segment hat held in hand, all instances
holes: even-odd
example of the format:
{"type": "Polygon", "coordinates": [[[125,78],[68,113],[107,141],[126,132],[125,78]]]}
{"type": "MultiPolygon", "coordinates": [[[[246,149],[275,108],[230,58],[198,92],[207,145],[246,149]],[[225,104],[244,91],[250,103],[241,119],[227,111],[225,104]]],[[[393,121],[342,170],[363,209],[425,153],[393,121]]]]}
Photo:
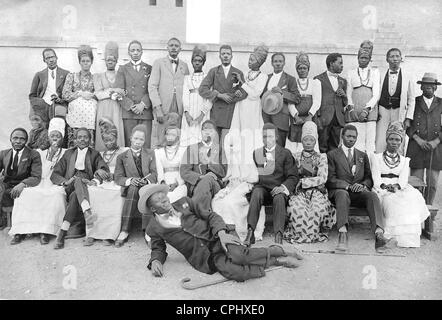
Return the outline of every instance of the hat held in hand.
{"type": "Polygon", "coordinates": [[[269,90],[264,93],[261,99],[261,103],[263,112],[269,115],[273,115],[278,113],[282,110],[283,106],[283,98],[281,94],[280,93],[276,93],[269,90]]]}

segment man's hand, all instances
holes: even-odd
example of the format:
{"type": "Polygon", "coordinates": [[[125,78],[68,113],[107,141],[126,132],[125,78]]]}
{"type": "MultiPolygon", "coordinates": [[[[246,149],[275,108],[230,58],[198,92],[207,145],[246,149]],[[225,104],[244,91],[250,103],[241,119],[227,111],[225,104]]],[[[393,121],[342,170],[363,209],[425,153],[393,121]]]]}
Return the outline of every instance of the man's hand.
{"type": "Polygon", "coordinates": [[[140,180],[142,179],[138,178],[132,178],[130,182],[130,185],[137,187],[140,187],[140,180]]]}
{"type": "Polygon", "coordinates": [[[235,81],[233,82],[235,83],[239,83],[237,84],[242,85],[244,82],[241,78],[240,74],[236,72],[232,72],[232,76],[233,76],[235,81]]]}
{"type": "Polygon", "coordinates": [[[159,124],[163,124],[165,120],[165,117],[163,113],[161,105],[159,106],[154,109],[155,111],[156,117],[159,124]]]}
{"type": "Polygon", "coordinates": [[[156,277],[162,277],[163,275],[163,267],[162,263],[157,260],[153,260],[151,264],[151,270],[152,274],[156,277]]]}
{"type": "Polygon", "coordinates": [[[134,104],[131,108],[131,109],[135,114],[139,115],[143,114],[144,108],[143,104],[139,103],[140,104],[134,104]]]}
{"type": "Polygon", "coordinates": [[[219,94],[218,94],[217,98],[218,98],[224,101],[229,104],[231,104],[233,100],[231,96],[229,94],[225,93],[221,93],[219,94]]]}
{"type": "Polygon", "coordinates": [[[282,89],[276,86],[272,88],[271,91],[273,93],[278,93],[282,95],[283,95],[283,93],[282,89]]]}
{"type": "Polygon", "coordinates": [[[189,116],[191,115],[187,112],[185,112],[185,118],[189,126],[192,126],[194,120],[192,116],[189,116]]]}
{"type": "Polygon", "coordinates": [[[75,181],[75,177],[71,177],[70,179],[64,182],[63,183],[62,185],[66,187],[73,183],[75,181]]]}
{"type": "Polygon", "coordinates": [[[342,88],[338,88],[336,92],[336,94],[340,97],[346,97],[346,93],[345,92],[342,88]]]}
{"type": "Polygon", "coordinates": [[[354,184],[349,186],[349,190],[352,192],[357,193],[364,191],[365,187],[365,186],[361,184],[356,183],[354,184]]]}
{"type": "Polygon", "coordinates": [[[297,184],[295,188],[295,193],[297,193],[301,190],[299,189],[302,189],[302,183],[301,179],[300,179],[297,184]]]}
{"type": "Polygon", "coordinates": [[[104,181],[104,180],[108,180],[109,178],[109,173],[102,169],[98,169],[95,174],[104,181]]]}
{"type": "Polygon", "coordinates": [[[227,246],[228,244],[241,245],[243,245],[242,244],[239,238],[233,235],[226,233],[225,230],[220,230],[217,234],[220,240],[221,244],[223,248],[226,252],[228,251],[227,246]]]}
{"type": "Polygon", "coordinates": [[[10,194],[12,199],[14,199],[18,198],[24,189],[25,188],[25,184],[24,183],[20,183],[14,187],[11,191],[10,194]]]}
{"type": "Polygon", "coordinates": [[[212,177],[216,182],[218,179],[218,177],[213,172],[209,172],[207,173],[203,176],[212,177]]]}
{"type": "Polygon", "coordinates": [[[426,141],[419,137],[420,136],[415,135],[414,138],[415,142],[416,141],[420,148],[426,151],[431,151],[432,147],[429,142],[426,141]]]}
{"type": "Polygon", "coordinates": [[[294,117],[295,124],[300,125],[300,124],[304,124],[305,123],[304,119],[303,119],[298,115],[300,114],[296,114],[294,117]]]}
{"type": "Polygon", "coordinates": [[[170,184],[169,185],[169,191],[171,192],[175,190],[178,186],[178,183],[174,182],[176,183],[170,184]]]}
{"type": "Polygon", "coordinates": [[[432,150],[436,149],[437,147],[440,143],[440,142],[439,138],[437,138],[431,141],[427,142],[431,147],[432,150]]]}
{"type": "Polygon", "coordinates": [[[359,114],[358,118],[359,122],[363,122],[367,120],[369,113],[369,112],[368,108],[364,108],[360,114],[359,114]]]}
{"type": "Polygon", "coordinates": [[[83,183],[89,186],[95,186],[97,185],[96,181],[92,180],[84,179],[85,178],[81,179],[83,183]]]}
{"type": "Polygon", "coordinates": [[[407,118],[406,120],[405,118],[404,125],[404,130],[407,130],[411,125],[411,120],[407,118]]]}
{"type": "Polygon", "coordinates": [[[273,197],[280,193],[285,193],[285,190],[283,186],[279,186],[275,187],[271,190],[271,193],[272,197],[273,197]]]}

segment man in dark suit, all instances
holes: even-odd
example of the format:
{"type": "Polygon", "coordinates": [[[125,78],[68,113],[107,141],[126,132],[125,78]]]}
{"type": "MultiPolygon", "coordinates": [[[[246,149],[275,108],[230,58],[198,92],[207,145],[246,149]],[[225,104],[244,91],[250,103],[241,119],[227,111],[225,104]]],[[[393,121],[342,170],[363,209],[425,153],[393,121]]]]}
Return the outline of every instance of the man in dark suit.
{"type": "Polygon", "coordinates": [[[280,146],[285,147],[286,139],[288,134],[289,126],[290,112],[289,114],[288,104],[299,104],[300,100],[300,95],[297,88],[296,79],[292,76],[283,71],[285,64],[285,57],[283,53],[274,53],[271,60],[274,71],[273,73],[268,75],[268,80],[265,88],[263,94],[267,91],[270,90],[275,93],[280,93],[283,97],[283,107],[281,111],[275,114],[270,115],[262,111],[262,115],[264,123],[273,123],[278,129],[278,138],[277,142],[280,146]]]}
{"type": "Polygon", "coordinates": [[[330,53],[326,59],[327,71],[313,78],[317,79],[321,82],[322,94],[321,105],[314,119],[318,127],[318,139],[320,152],[325,153],[338,147],[340,138],[340,131],[345,124],[344,115],[345,108],[348,103],[346,92],[347,90],[347,81],[339,75],[343,69],[343,63],[342,56],[338,53],[330,53]]]}
{"type": "Polygon", "coordinates": [[[149,65],[140,60],[143,53],[142,44],[136,40],[132,40],[128,47],[128,51],[131,61],[128,63],[119,67],[116,78],[116,87],[121,88],[126,90],[126,95],[121,101],[122,112],[125,141],[126,146],[130,146],[130,138],[132,130],[135,126],[140,124],[144,126],[147,134],[144,147],[150,148],[151,143],[152,121],[153,117],[152,112],[152,106],[148,91],[148,82],[153,68],[149,65]]]}
{"type": "Polygon", "coordinates": [[[109,168],[102,158],[99,152],[89,147],[91,140],[91,135],[88,129],[84,128],[80,128],[75,132],[76,147],[67,150],[55,166],[50,178],[53,184],[63,186],[68,198],[68,205],[59,234],[57,236],[54,249],[63,249],[65,238],[70,227],[76,220],[80,216],[84,216],[87,225],[92,225],[97,218],[91,211],[87,186],[90,185],[96,185],[104,180],[109,180],[109,168]]]}
{"type": "MultiPolygon", "coordinates": [[[[21,128],[15,128],[10,135],[10,141],[13,148],[0,151],[0,226],[0,230],[4,229],[7,223],[2,211],[2,207],[12,206],[15,199],[20,196],[24,188],[36,186],[40,183],[42,171],[42,167],[40,155],[37,151],[26,147],[26,143],[28,139],[28,135],[25,129],[21,128]]],[[[22,235],[15,234],[10,244],[18,244],[22,239],[22,235]]]]}
{"type": "Polygon", "coordinates": [[[211,201],[214,196],[223,186],[222,179],[226,174],[225,168],[221,163],[221,152],[217,137],[216,124],[210,120],[206,120],[202,125],[201,129],[202,133],[202,141],[196,144],[189,145],[186,150],[181,161],[180,170],[180,175],[187,185],[188,193],[197,204],[204,210],[211,210],[211,201]]]}
{"type": "MultiPolygon", "coordinates": [[[[143,148],[145,144],[146,133],[144,127],[140,125],[134,127],[130,136],[130,149],[117,156],[114,178],[115,182],[122,187],[122,194],[125,198],[122,215],[121,231],[115,243],[115,247],[121,247],[127,241],[131,228],[132,221],[137,212],[137,204],[139,197],[139,189],[147,184],[157,183],[157,174],[154,150],[143,148]]],[[[149,220],[149,215],[142,215],[142,229],[145,229],[149,220]]]]}
{"type": "Polygon", "coordinates": [[[232,56],[232,49],[230,45],[222,45],[219,50],[219,55],[222,65],[212,68],[202,82],[199,88],[199,94],[204,98],[212,101],[213,105],[211,109],[210,118],[217,125],[218,136],[220,140],[219,145],[222,146],[224,137],[230,128],[236,102],[240,101],[248,97],[244,90],[240,90],[239,83],[237,79],[238,75],[244,81],[243,73],[238,69],[231,65],[232,56]]]}
{"type": "Polygon", "coordinates": [[[139,212],[152,212],[154,216],[145,230],[152,239],[152,250],[148,267],[154,276],[163,277],[163,266],[167,257],[166,242],[180,252],[192,266],[199,271],[208,274],[220,273],[226,278],[238,281],[244,281],[248,279],[263,277],[265,273],[265,268],[276,265],[292,268],[299,266],[298,260],[302,260],[302,255],[298,251],[286,252],[279,246],[271,246],[267,248],[247,248],[241,245],[240,240],[233,230],[229,230],[221,217],[213,211],[203,209],[192,200],[186,197],[171,204],[167,196],[168,185],[146,185],[140,191],[140,199],[138,203],[139,212]]]}
{"type": "Polygon", "coordinates": [[[31,108],[31,116],[35,110],[41,111],[38,113],[42,115],[42,119],[45,123],[47,128],[50,120],[55,116],[65,117],[67,110],[67,102],[62,99],[62,91],[66,77],[69,72],[57,66],[57,56],[55,52],[52,48],[47,48],[42,51],[43,61],[48,65],[45,69],[36,73],[33,79],[29,96],[31,108]]]}
{"type": "Polygon", "coordinates": [[[369,160],[367,154],[353,147],[358,135],[355,125],[346,125],[342,131],[342,145],[327,154],[328,160],[328,180],[326,184],[329,191],[329,196],[336,207],[337,215],[338,243],[337,250],[346,251],[348,248],[348,218],[350,205],[357,207],[366,208],[368,214],[370,219],[372,230],[375,234],[375,247],[377,251],[381,252],[385,250],[389,242],[383,235],[384,218],[380,202],[376,194],[371,191],[373,184],[369,160]]]}
{"type": "Polygon", "coordinates": [[[277,137],[277,127],[271,123],[266,123],[263,127],[263,141],[264,147],[259,148],[254,151],[253,159],[257,167],[259,176],[258,181],[254,186],[250,195],[249,207],[247,219],[248,227],[248,232],[244,243],[247,247],[255,242],[254,233],[259,217],[259,215],[262,205],[273,204],[273,225],[276,243],[282,244],[284,228],[287,215],[287,209],[286,207],[289,195],[292,193],[299,179],[297,169],[291,152],[276,143],[277,137]]]}

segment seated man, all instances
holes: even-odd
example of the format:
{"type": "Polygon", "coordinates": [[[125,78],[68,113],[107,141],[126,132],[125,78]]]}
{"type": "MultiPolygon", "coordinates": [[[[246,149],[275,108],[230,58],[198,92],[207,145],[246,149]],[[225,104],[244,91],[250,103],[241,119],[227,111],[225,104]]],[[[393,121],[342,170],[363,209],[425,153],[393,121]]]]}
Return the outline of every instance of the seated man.
{"type": "Polygon", "coordinates": [[[282,244],[285,221],[287,216],[287,204],[290,193],[292,193],[298,182],[298,172],[291,152],[287,149],[282,147],[276,143],[277,139],[277,127],[271,123],[266,123],[263,127],[263,142],[264,146],[255,150],[253,156],[254,162],[258,169],[258,181],[254,186],[250,195],[250,204],[247,216],[248,230],[244,245],[249,246],[255,242],[254,231],[257,225],[262,205],[273,204],[273,227],[275,235],[275,243],[282,244]]]}
{"type": "Polygon", "coordinates": [[[99,153],[95,150],[89,147],[91,140],[91,135],[89,130],[85,128],[79,128],[75,134],[76,147],[67,150],[55,166],[50,179],[56,185],[60,185],[65,187],[65,191],[68,198],[68,204],[65,216],[53,249],[60,249],[64,248],[64,242],[67,232],[72,224],[76,219],[78,215],[84,214],[87,225],[92,225],[96,218],[91,212],[87,185],[96,185],[109,177],[109,169],[99,153]],[[95,175],[98,179],[93,179],[95,175]]]}
{"type": "MultiPolygon", "coordinates": [[[[18,198],[26,187],[33,187],[39,184],[41,180],[42,168],[40,154],[36,151],[25,146],[28,139],[28,135],[26,130],[22,128],[15,128],[10,135],[10,141],[13,148],[0,151],[0,175],[2,175],[2,179],[0,179],[0,230],[4,229],[7,225],[6,217],[3,216],[2,207],[13,206],[14,199],[18,198]]],[[[10,244],[18,244],[22,239],[22,234],[15,234],[10,244]]]]}
{"type": "Polygon", "coordinates": [[[202,142],[188,146],[181,161],[180,172],[182,178],[188,186],[189,194],[192,198],[203,210],[211,210],[211,201],[214,196],[222,187],[222,180],[225,176],[225,167],[221,164],[220,149],[216,124],[210,120],[206,120],[202,125],[202,142]]]}
{"type": "Polygon", "coordinates": [[[186,197],[171,204],[167,196],[169,186],[162,184],[157,185],[147,185],[140,189],[140,198],[138,204],[139,211],[143,213],[150,211],[154,216],[150,221],[146,231],[152,239],[152,250],[148,268],[152,271],[153,275],[159,277],[163,276],[163,265],[167,257],[166,242],[181,253],[192,266],[199,271],[208,274],[218,272],[227,278],[239,281],[244,281],[248,279],[261,277],[265,276],[265,268],[274,265],[281,265],[292,269],[299,265],[297,259],[301,260],[302,256],[297,252],[287,253],[279,246],[271,246],[267,248],[247,248],[241,245],[239,239],[236,235],[230,234],[222,218],[213,211],[203,210],[192,200],[186,197]]]}
{"type": "Polygon", "coordinates": [[[328,179],[326,185],[329,191],[329,198],[335,203],[337,214],[338,243],[337,250],[346,251],[348,248],[348,236],[347,232],[348,218],[350,205],[367,209],[371,224],[372,230],[375,234],[375,249],[380,252],[386,249],[389,242],[383,235],[384,231],[384,222],[381,205],[376,193],[372,192],[373,183],[369,160],[367,154],[353,147],[358,135],[355,125],[346,125],[343,129],[341,134],[342,138],[342,145],[327,154],[328,160],[328,179]]]}
{"type": "MultiPolygon", "coordinates": [[[[147,184],[153,183],[157,183],[157,175],[155,159],[155,154],[153,150],[144,148],[146,136],[145,125],[138,125],[133,128],[130,138],[130,149],[120,154],[117,158],[114,175],[114,182],[122,187],[122,194],[125,198],[123,208],[120,234],[115,242],[115,247],[121,247],[128,239],[131,227],[132,220],[137,212],[137,204],[139,197],[139,189],[147,184]]],[[[148,223],[149,215],[142,215],[142,229],[144,230],[148,223]]]]}

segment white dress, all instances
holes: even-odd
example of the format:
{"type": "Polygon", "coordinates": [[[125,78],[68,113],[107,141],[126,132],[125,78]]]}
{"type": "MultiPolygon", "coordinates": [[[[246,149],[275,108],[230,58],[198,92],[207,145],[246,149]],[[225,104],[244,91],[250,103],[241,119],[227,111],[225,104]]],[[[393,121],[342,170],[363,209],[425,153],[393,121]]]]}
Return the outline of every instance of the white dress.
{"type": "Polygon", "coordinates": [[[382,153],[372,154],[372,174],[374,185],[373,190],[379,197],[384,214],[385,220],[385,228],[384,232],[386,237],[394,237],[398,242],[398,246],[403,247],[420,247],[421,224],[430,214],[422,194],[408,183],[409,171],[409,159],[401,156],[399,165],[395,168],[391,169],[385,164],[382,153]],[[399,184],[401,189],[393,193],[380,188],[381,183],[388,184],[399,184]],[[392,174],[398,177],[380,177],[386,174],[392,174]]]}
{"type": "Polygon", "coordinates": [[[204,116],[201,122],[197,125],[189,126],[185,116],[183,113],[181,128],[181,133],[180,142],[181,146],[186,146],[200,142],[202,140],[201,133],[201,126],[204,121],[210,119],[210,111],[213,103],[207,99],[202,98],[198,93],[198,89],[202,81],[206,75],[203,71],[200,73],[193,73],[184,77],[183,92],[183,112],[187,111],[192,118],[195,119],[200,116],[201,112],[203,112],[204,116]]]}
{"type": "MultiPolygon", "coordinates": [[[[235,229],[241,240],[244,240],[247,234],[247,217],[249,205],[246,196],[252,189],[254,183],[258,182],[258,172],[255,165],[246,164],[240,163],[240,148],[241,138],[229,132],[225,137],[224,144],[224,148],[228,164],[228,169],[226,177],[229,181],[228,185],[217,193],[212,200],[212,209],[223,218],[226,224],[231,224],[235,225],[235,229]]],[[[262,236],[264,231],[265,219],[265,208],[261,207],[260,216],[254,234],[256,240],[262,240],[262,236]]]]}
{"type": "Polygon", "coordinates": [[[181,160],[185,151],[186,151],[186,147],[178,146],[178,148],[170,147],[166,146],[155,150],[155,156],[158,181],[160,184],[163,180],[167,184],[177,183],[178,185],[172,192],[168,192],[168,196],[171,203],[172,203],[182,198],[187,196],[187,187],[183,179],[181,178],[179,168],[181,160]]]}
{"type": "Polygon", "coordinates": [[[254,150],[263,146],[262,137],[262,131],[263,123],[261,101],[260,97],[264,89],[267,82],[268,76],[261,72],[249,71],[248,75],[245,82],[242,87],[248,94],[247,98],[236,103],[229,132],[242,138],[242,147],[240,151],[240,159],[243,164],[254,165],[253,152],[254,150]]]}
{"type": "MultiPolygon", "coordinates": [[[[105,240],[115,240],[119,235],[121,227],[121,218],[124,201],[124,199],[121,195],[121,187],[113,181],[107,182],[106,181],[97,186],[89,186],[88,188],[91,210],[95,214],[97,215],[97,219],[90,229],[86,225],[86,236],[96,239],[105,240]]],[[[104,151],[100,153],[105,161],[108,165],[111,173],[113,174],[115,169],[117,156],[129,149],[125,147],[121,147],[113,153],[104,155],[104,151]]]]}
{"type": "Polygon", "coordinates": [[[25,188],[19,197],[14,202],[12,214],[12,225],[9,234],[12,235],[19,234],[42,233],[56,235],[63,221],[66,207],[66,195],[63,187],[54,185],[50,179],[54,166],[64,153],[66,149],[61,149],[59,154],[53,157],[53,161],[47,160],[48,150],[43,151],[38,149],[42,163],[42,178],[40,184],[34,187],[25,188]]]}

